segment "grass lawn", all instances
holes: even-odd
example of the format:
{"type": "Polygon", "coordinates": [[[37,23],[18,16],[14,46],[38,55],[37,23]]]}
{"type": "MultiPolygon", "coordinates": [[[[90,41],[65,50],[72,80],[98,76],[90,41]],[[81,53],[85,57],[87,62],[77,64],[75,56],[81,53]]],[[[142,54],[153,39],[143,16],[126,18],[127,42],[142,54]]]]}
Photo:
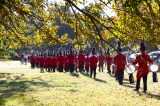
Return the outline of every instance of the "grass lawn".
{"type": "MultiPolygon", "coordinates": [[[[146,94],[142,93],[142,89],[141,88],[140,93],[133,91],[135,84],[129,84],[128,77],[127,73],[125,73],[124,85],[122,86],[119,85],[112,76],[108,75],[106,72],[100,73],[97,70],[97,79],[95,80],[88,77],[79,73],[77,74],[61,73],[55,72],[57,73],[39,73],[39,69],[30,69],[29,64],[25,66],[26,65],[20,65],[19,62],[7,62],[7,65],[3,67],[0,66],[0,106],[160,106],[160,82],[154,83],[152,81],[152,73],[149,74],[148,83],[148,93],[146,94]]],[[[142,82],[140,86],[142,87],[142,82]]],[[[160,73],[157,74],[160,76],[160,73]]]]}

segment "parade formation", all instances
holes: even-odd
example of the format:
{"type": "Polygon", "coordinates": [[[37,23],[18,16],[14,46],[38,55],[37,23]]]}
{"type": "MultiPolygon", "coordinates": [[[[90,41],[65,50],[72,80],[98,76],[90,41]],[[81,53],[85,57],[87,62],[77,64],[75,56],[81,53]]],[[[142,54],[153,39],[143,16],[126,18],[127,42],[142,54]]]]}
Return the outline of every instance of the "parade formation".
{"type": "Polygon", "coordinates": [[[156,106],[160,106],[160,81],[158,80],[160,77],[160,0],[1,0],[0,5],[0,90],[0,106],[79,106],[83,105],[88,106],[134,106],[135,104],[139,106],[148,106],[152,105],[156,106]]]}
{"type": "MultiPolygon", "coordinates": [[[[31,67],[32,69],[37,68],[39,68],[41,73],[45,72],[43,71],[50,72],[56,72],[54,71],[63,72],[68,72],[72,73],[74,72],[78,72],[79,69],[79,72],[89,74],[89,70],[90,70],[90,74],[92,78],[92,73],[94,74],[94,78],[96,78],[96,70],[98,61],[101,61],[102,71],[105,62],[103,57],[103,61],[97,57],[95,48],[94,47],[91,54],[88,54],[90,53],[84,54],[84,51],[81,49],[78,54],[76,50],[71,49],[68,51],[64,51],[60,50],[57,54],[54,50],[52,53],[46,54],[40,53],[42,54],[36,55],[32,54],[32,55],[28,57],[29,63],[30,61],[31,67]]],[[[99,55],[104,57],[106,57],[102,54],[99,55]]]]}
{"type": "MultiPolygon", "coordinates": [[[[57,71],[58,72],[63,72],[78,73],[78,72],[89,75],[90,77],[95,79],[96,77],[96,71],[98,68],[99,72],[104,72],[105,66],[107,69],[107,73],[115,76],[115,80],[121,85],[123,85],[124,73],[125,69],[128,73],[130,83],[135,83],[134,79],[133,74],[136,70],[137,71],[136,80],[136,87],[135,91],[139,91],[141,78],[143,78],[143,88],[144,94],[147,90],[147,76],[150,70],[151,71],[153,72],[153,82],[158,82],[157,71],[158,69],[156,64],[153,64],[153,60],[150,57],[145,51],[145,46],[143,42],[140,45],[140,50],[141,54],[136,56],[136,59],[134,60],[130,63],[127,62],[126,56],[122,54],[122,50],[120,41],[118,41],[116,49],[116,55],[111,55],[109,47],[106,52],[105,50],[104,53],[100,47],[99,54],[95,48],[93,48],[89,51],[90,50],[86,51],[82,49],[78,51],[72,48],[71,46],[70,50],[65,50],[59,49],[59,51],[51,51],[47,53],[46,52],[42,52],[37,54],[32,53],[29,57],[28,55],[28,61],[30,62],[31,66],[32,69],[36,68],[40,69],[40,73],[48,72],[52,73],[57,71]]],[[[23,56],[22,56],[20,57],[25,57],[23,56]]]]}

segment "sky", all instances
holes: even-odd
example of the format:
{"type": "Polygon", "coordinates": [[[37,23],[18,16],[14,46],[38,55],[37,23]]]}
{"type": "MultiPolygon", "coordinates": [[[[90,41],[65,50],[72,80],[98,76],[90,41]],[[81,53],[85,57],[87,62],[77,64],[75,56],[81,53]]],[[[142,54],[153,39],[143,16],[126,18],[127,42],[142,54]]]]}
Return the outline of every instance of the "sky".
{"type": "MultiPolygon", "coordinates": [[[[116,16],[116,14],[113,10],[109,8],[105,8],[104,11],[109,17],[114,16],[116,16]]],[[[55,3],[53,2],[59,3],[63,3],[61,4],[65,3],[64,0],[48,0],[48,2],[52,2],[55,3]]],[[[93,3],[97,0],[86,0],[87,2],[86,1],[85,6],[90,5],[88,4],[93,3]]],[[[85,7],[81,4],[76,5],[80,8],[81,8],[85,7]]],[[[84,0],[79,0],[82,1],[84,0]]]]}

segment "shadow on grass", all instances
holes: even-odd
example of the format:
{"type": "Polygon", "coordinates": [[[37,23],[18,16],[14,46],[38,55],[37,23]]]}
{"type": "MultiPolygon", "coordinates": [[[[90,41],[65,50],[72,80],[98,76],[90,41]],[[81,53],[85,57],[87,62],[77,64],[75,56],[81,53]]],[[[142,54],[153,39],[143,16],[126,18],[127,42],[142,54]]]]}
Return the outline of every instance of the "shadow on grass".
{"type": "Polygon", "coordinates": [[[71,76],[79,78],[79,74],[77,73],[70,73],[71,76]]]}
{"type": "Polygon", "coordinates": [[[2,78],[7,77],[11,75],[11,73],[0,73],[0,78],[2,78]]]}
{"type": "Polygon", "coordinates": [[[129,81],[129,79],[124,78],[123,80],[125,81],[129,81]]]}
{"type": "Polygon", "coordinates": [[[103,83],[107,83],[107,81],[96,78],[95,77],[95,81],[97,81],[103,83]]]}
{"type": "Polygon", "coordinates": [[[115,77],[115,75],[113,74],[109,74],[108,72],[108,75],[112,76],[110,77],[115,77]]]}
{"type": "Polygon", "coordinates": [[[15,80],[0,80],[0,85],[1,83],[0,88],[0,95],[1,93],[0,98],[0,105],[2,106],[6,103],[5,102],[7,99],[8,98],[14,95],[15,94],[20,93],[24,93],[30,90],[29,87],[33,85],[36,86],[43,87],[41,86],[46,87],[53,87],[53,86],[46,84],[48,83],[42,82],[29,81],[15,80]]]}
{"type": "Polygon", "coordinates": [[[135,87],[135,82],[133,83],[128,82],[130,81],[124,81],[123,84],[130,85],[134,85],[135,87]]]}
{"type": "MultiPolygon", "coordinates": [[[[158,94],[146,93],[145,95],[151,98],[153,98],[159,100],[160,100],[160,94],[158,94]]],[[[130,84],[129,82],[124,82],[123,86],[126,87],[132,88],[135,89],[135,85],[136,87],[135,83],[130,84]]],[[[138,92],[136,93],[140,95],[140,96],[144,94],[139,92],[138,92]]],[[[133,92],[134,92],[134,91],[133,90],[133,92]]]]}
{"type": "Polygon", "coordinates": [[[140,96],[145,95],[150,98],[154,98],[155,99],[160,100],[160,94],[145,93],[138,92],[136,93],[140,96]]]}
{"type": "Polygon", "coordinates": [[[124,87],[135,88],[135,85],[125,84],[123,84],[124,87]]]}
{"type": "MultiPolygon", "coordinates": [[[[103,83],[107,83],[107,81],[101,79],[95,78],[95,82],[96,81],[103,83]]],[[[90,78],[90,75],[89,74],[81,73],[83,75],[90,78]]]]}
{"type": "Polygon", "coordinates": [[[24,74],[18,73],[15,74],[15,73],[0,73],[0,78],[5,78],[10,79],[14,80],[13,79],[17,80],[21,78],[20,77],[24,76],[24,74]],[[14,76],[14,77],[11,76],[14,74],[14,76]]]}
{"type": "MultiPolygon", "coordinates": [[[[46,90],[51,87],[52,88],[61,87],[65,87],[65,85],[59,84],[51,85],[44,81],[40,81],[42,80],[38,78],[39,77],[30,80],[25,78],[19,77],[23,75],[18,75],[18,76],[14,74],[6,73],[0,73],[0,102],[0,106],[4,106],[6,101],[11,97],[12,97],[17,94],[26,94],[26,92],[33,91],[38,91],[35,89],[30,88],[33,86],[34,86],[38,88],[45,88],[46,90]],[[1,79],[1,78],[8,78],[4,80],[1,79]]],[[[19,96],[18,98],[20,98],[19,96]]]]}
{"type": "Polygon", "coordinates": [[[82,75],[87,77],[91,77],[90,76],[89,74],[84,74],[86,73],[81,72],[82,75]]]}
{"type": "Polygon", "coordinates": [[[78,92],[80,91],[78,90],[72,89],[68,90],[73,93],[78,92]]]}
{"type": "Polygon", "coordinates": [[[146,95],[152,98],[154,98],[158,100],[160,100],[160,94],[158,94],[146,93],[146,95]]]}

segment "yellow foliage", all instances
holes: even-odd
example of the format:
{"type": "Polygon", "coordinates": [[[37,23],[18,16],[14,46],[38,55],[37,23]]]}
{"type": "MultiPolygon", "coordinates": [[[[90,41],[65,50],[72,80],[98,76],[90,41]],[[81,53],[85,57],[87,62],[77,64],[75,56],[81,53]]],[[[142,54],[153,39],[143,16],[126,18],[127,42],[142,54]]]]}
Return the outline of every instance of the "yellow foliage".
{"type": "Polygon", "coordinates": [[[9,46],[10,49],[15,49],[20,47],[21,46],[17,43],[13,43],[10,45],[9,46]]]}

